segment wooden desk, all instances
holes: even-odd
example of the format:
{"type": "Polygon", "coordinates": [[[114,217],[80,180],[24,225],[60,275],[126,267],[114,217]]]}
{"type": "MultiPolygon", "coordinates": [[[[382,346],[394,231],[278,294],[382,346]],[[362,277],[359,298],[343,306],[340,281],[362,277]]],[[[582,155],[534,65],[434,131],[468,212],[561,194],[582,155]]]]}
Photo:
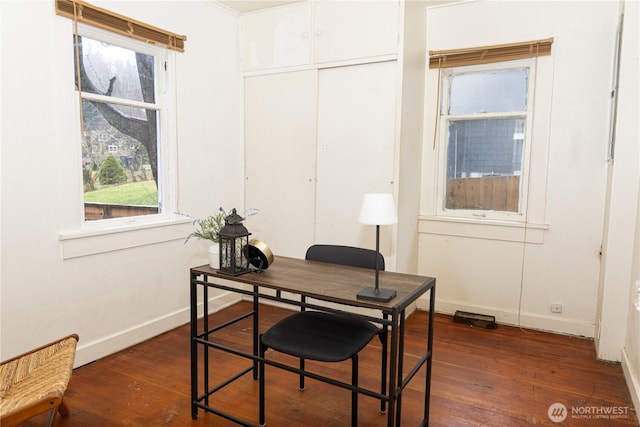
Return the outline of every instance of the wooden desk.
{"type": "MultiPolygon", "coordinates": [[[[296,306],[327,311],[341,311],[308,301],[312,299],[336,303],[343,306],[368,308],[380,313],[380,317],[364,316],[372,321],[390,329],[388,395],[362,388],[355,388],[360,393],[386,400],[388,404],[387,427],[400,426],[401,414],[402,392],[422,366],[426,366],[426,382],[423,419],[420,426],[428,426],[435,294],[435,278],[383,271],[380,272],[380,287],[397,290],[397,296],[388,303],[356,299],[356,295],[362,288],[372,286],[374,279],[374,271],[367,269],[282,257],[277,257],[274,264],[261,273],[254,272],[236,276],[229,276],[218,273],[207,265],[190,269],[191,333],[191,386],[192,418],[197,419],[199,408],[216,414],[241,425],[253,427],[257,425],[231,414],[224,413],[210,405],[210,397],[216,392],[245,374],[252,373],[255,381],[258,372],[259,300],[272,300],[296,306]],[[213,288],[235,292],[252,297],[253,311],[223,324],[210,326],[208,316],[204,316],[202,329],[198,330],[198,288],[202,288],[204,313],[208,313],[208,289],[213,288]],[[404,340],[405,310],[428,290],[430,294],[430,302],[427,340],[424,353],[416,364],[408,370],[404,369],[404,340]],[[252,361],[251,366],[218,385],[209,386],[209,352],[211,348],[232,353],[252,361]],[[249,353],[217,344],[211,337],[214,332],[249,317],[253,318],[253,352],[249,353]],[[198,347],[203,348],[203,390],[198,390],[198,347]],[[300,295],[301,299],[286,297],[283,293],[300,295]],[[239,284],[251,285],[247,287],[233,286],[239,284]]],[[[350,384],[304,372],[309,377],[348,389],[354,389],[350,384]]],[[[297,368],[284,366],[265,359],[266,364],[299,373],[297,368]]]]}

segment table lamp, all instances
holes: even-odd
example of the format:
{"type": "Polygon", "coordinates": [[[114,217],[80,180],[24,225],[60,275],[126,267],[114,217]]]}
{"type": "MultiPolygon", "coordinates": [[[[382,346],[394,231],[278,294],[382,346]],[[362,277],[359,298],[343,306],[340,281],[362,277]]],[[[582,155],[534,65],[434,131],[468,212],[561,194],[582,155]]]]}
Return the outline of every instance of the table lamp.
{"type": "Polygon", "coordinates": [[[357,295],[357,299],[387,302],[396,296],[396,291],[388,289],[379,289],[379,255],[380,225],[390,225],[398,222],[394,201],[391,193],[366,193],[363,198],[359,219],[360,223],[368,225],[376,225],[376,257],[375,280],[375,286],[366,288],[360,291],[357,295]]]}

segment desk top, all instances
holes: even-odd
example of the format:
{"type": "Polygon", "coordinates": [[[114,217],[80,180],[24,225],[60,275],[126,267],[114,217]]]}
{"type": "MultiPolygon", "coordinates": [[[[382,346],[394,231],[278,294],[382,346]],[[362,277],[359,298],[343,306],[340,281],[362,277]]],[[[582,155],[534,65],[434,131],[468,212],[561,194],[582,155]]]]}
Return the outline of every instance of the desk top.
{"type": "Polygon", "coordinates": [[[231,276],[218,273],[207,265],[192,268],[191,272],[221,279],[298,294],[327,301],[359,307],[378,309],[387,312],[403,310],[428,290],[435,286],[435,278],[385,271],[379,271],[379,287],[396,290],[397,296],[387,303],[357,299],[356,294],[366,287],[373,287],[375,283],[375,270],[307,260],[278,256],[269,268],[261,272],[252,272],[236,276],[231,276]]]}

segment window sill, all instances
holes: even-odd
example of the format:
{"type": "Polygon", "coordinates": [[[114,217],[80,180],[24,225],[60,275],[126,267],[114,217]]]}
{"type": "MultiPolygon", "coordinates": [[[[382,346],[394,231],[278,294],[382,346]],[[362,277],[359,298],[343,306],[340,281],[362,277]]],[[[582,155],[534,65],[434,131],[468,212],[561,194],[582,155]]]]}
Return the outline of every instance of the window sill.
{"type": "Polygon", "coordinates": [[[102,229],[84,230],[76,232],[60,233],[58,239],[61,244],[61,253],[62,259],[70,259],[153,244],[177,240],[184,240],[189,233],[184,224],[190,224],[192,220],[185,217],[181,217],[152,223],[122,226],[102,229]]]}
{"type": "Polygon", "coordinates": [[[419,216],[419,233],[475,238],[483,239],[541,244],[544,242],[544,232],[550,228],[548,224],[527,223],[479,219],[475,219],[429,216],[419,216]]]}

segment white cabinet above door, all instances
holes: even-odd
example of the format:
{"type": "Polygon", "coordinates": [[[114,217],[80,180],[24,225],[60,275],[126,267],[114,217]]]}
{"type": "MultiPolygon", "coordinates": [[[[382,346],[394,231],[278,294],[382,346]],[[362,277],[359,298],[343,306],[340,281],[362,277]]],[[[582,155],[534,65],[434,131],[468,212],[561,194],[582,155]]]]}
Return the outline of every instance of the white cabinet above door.
{"type": "Polygon", "coordinates": [[[243,67],[245,71],[252,71],[311,64],[311,19],[312,9],[310,1],[278,7],[269,8],[243,15],[241,21],[242,44],[243,48],[242,55],[243,67]]]}
{"type": "Polygon", "coordinates": [[[400,1],[391,0],[368,0],[364,1],[340,0],[312,0],[259,10],[243,14],[241,18],[242,50],[243,71],[250,73],[283,69],[299,69],[305,67],[321,68],[330,66],[383,61],[398,58],[400,1]]]}
{"type": "Polygon", "coordinates": [[[331,62],[369,58],[374,62],[376,57],[392,55],[397,55],[399,39],[399,17],[400,5],[399,1],[387,0],[355,1],[333,0],[323,0],[314,2],[314,63],[319,64],[331,62]]]}

